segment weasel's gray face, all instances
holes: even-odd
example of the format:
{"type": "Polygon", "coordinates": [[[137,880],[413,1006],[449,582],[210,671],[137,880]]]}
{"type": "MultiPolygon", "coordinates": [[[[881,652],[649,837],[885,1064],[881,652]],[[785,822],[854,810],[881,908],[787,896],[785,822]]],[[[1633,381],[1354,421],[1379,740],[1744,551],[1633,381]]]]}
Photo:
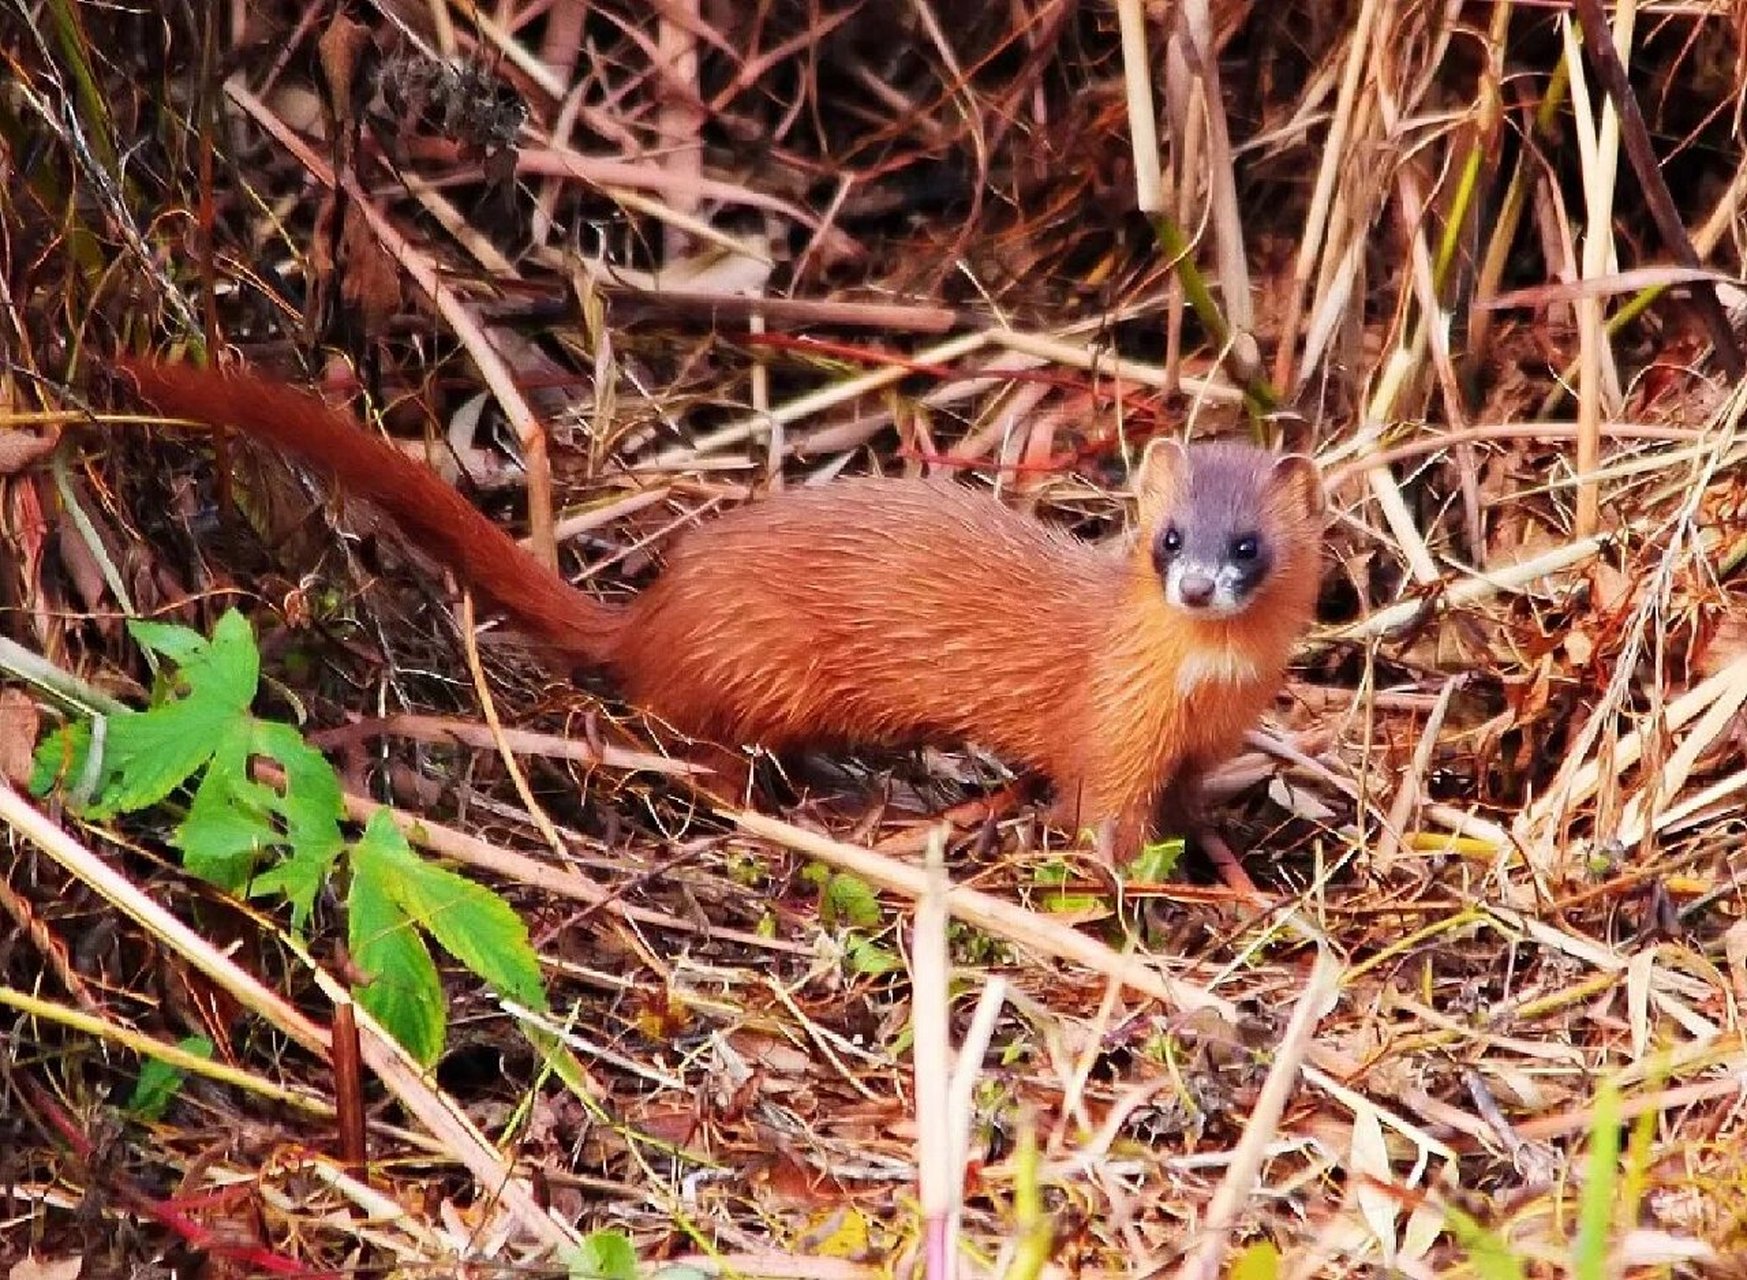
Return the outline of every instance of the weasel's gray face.
{"type": "Polygon", "coordinates": [[[1262,508],[1264,485],[1259,482],[1253,465],[1218,457],[1197,459],[1176,499],[1153,535],[1152,558],[1169,605],[1206,619],[1228,618],[1245,610],[1273,567],[1274,556],[1262,508]]]}

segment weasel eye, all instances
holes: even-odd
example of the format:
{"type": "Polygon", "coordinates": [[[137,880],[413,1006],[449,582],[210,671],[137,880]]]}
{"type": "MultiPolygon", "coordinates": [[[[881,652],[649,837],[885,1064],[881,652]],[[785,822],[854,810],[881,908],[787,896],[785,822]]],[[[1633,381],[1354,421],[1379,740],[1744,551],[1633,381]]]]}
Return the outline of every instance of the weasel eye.
{"type": "Polygon", "coordinates": [[[1180,551],[1182,546],[1182,535],[1175,525],[1170,525],[1164,531],[1159,544],[1167,554],[1174,555],[1180,551]]]}
{"type": "Polygon", "coordinates": [[[1234,540],[1231,546],[1231,555],[1233,559],[1242,562],[1253,561],[1259,555],[1259,545],[1258,538],[1254,535],[1245,535],[1234,540]]]}

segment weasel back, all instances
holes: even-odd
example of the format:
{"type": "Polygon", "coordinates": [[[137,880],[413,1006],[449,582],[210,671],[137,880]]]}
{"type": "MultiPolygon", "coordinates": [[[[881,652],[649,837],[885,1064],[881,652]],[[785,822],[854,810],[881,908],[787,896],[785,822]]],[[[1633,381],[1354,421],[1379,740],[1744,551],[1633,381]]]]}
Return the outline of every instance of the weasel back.
{"type": "Polygon", "coordinates": [[[847,477],[818,488],[793,488],[726,513],[676,539],[663,573],[629,605],[628,631],[636,637],[616,664],[630,701],[697,735],[727,746],[759,744],[771,749],[856,742],[895,745],[972,739],[1018,762],[1053,772],[1065,744],[1081,734],[1091,657],[1108,622],[1105,606],[1124,574],[1121,557],[1045,525],[959,483],[938,480],[847,477]]]}

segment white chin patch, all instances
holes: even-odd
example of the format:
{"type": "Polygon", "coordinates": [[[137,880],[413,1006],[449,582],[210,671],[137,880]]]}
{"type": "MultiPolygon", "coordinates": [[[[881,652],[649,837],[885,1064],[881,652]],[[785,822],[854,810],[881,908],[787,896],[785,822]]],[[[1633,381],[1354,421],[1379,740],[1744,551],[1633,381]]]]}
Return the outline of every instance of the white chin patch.
{"type": "Polygon", "coordinates": [[[1248,603],[1239,593],[1241,578],[1238,569],[1229,565],[1216,566],[1210,569],[1180,562],[1171,565],[1166,571],[1164,584],[1166,600],[1172,606],[1199,618],[1214,620],[1229,618],[1242,612],[1248,603]],[[1214,583],[1213,595],[1203,603],[1193,604],[1184,601],[1181,590],[1182,579],[1191,574],[1211,578],[1214,583]]]}
{"type": "Polygon", "coordinates": [[[1246,602],[1235,598],[1229,594],[1216,591],[1212,599],[1204,605],[1188,605],[1179,598],[1173,598],[1170,602],[1198,619],[1213,620],[1221,620],[1230,618],[1243,612],[1246,607],[1246,602]]]}
{"type": "Polygon", "coordinates": [[[1254,663],[1245,655],[1223,646],[1216,646],[1190,651],[1177,670],[1176,682],[1179,693],[1186,696],[1208,687],[1229,686],[1253,683],[1258,675],[1254,663]]]}

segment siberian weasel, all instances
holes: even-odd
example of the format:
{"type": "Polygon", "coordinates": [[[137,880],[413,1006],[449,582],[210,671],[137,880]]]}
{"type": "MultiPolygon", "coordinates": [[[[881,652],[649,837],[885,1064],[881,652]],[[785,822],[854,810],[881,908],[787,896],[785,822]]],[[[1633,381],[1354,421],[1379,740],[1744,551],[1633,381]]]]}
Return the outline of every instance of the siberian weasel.
{"type": "Polygon", "coordinates": [[[277,381],[132,358],[121,362],[146,400],[168,415],[240,430],[325,470],[349,493],[373,501],[434,556],[564,658],[611,673],[628,702],[688,735],[725,748],[756,745],[778,752],[804,747],[975,742],[1047,776],[1056,791],[1052,820],[1072,828],[1109,824],[1112,854],[1121,862],[1137,853],[1163,801],[1181,810],[1204,771],[1229,756],[1281,687],[1290,651],[1311,620],[1319,587],[1324,504],[1321,476],[1310,458],[1229,442],[1151,444],[1137,472],[1138,527],[1112,544],[1090,544],[951,481],[864,477],[777,493],[718,516],[674,539],[657,580],[625,605],[603,602],[564,582],[431,472],[363,430],[351,415],[277,381]]]}

